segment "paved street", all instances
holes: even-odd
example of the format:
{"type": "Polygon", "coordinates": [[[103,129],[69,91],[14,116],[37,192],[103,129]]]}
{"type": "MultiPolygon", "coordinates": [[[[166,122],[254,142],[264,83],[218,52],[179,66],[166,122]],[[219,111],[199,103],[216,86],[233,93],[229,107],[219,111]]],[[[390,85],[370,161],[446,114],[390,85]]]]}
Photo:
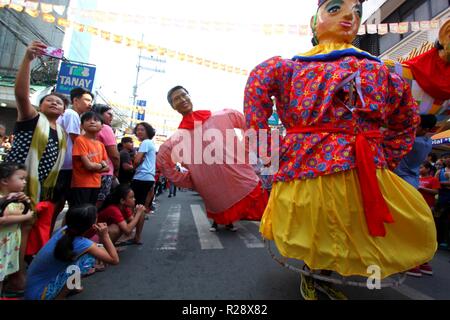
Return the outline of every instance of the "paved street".
{"type": "MultiPolygon", "coordinates": [[[[278,265],[270,256],[262,241],[258,231],[258,223],[246,221],[237,223],[238,231],[234,233],[223,229],[216,233],[209,232],[210,223],[205,216],[201,198],[194,192],[177,192],[177,197],[167,198],[167,192],[159,197],[157,211],[146,222],[143,238],[144,246],[127,246],[120,254],[120,266],[110,266],[104,271],[82,280],[84,292],[71,298],[79,300],[98,299],[109,299],[196,300],[300,300],[299,283],[299,275],[278,265]]],[[[351,300],[366,299],[450,299],[450,272],[450,253],[446,251],[439,251],[432,263],[436,275],[417,278],[408,277],[403,286],[395,289],[391,288],[371,291],[365,288],[349,287],[341,287],[351,300]]],[[[319,298],[326,300],[325,295],[319,298]]]]}

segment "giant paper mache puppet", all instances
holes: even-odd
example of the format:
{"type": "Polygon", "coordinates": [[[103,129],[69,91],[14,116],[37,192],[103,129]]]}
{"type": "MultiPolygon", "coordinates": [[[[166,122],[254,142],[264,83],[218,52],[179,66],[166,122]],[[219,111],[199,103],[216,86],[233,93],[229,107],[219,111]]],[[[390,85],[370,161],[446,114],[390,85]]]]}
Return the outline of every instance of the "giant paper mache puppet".
{"type": "Polygon", "coordinates": [[[306,299],[317,299],[316,288],[334,299],[345,299],[345,295],[330,285],[330,281],[317,281],[320,277],[331,280],[332,275],[370,277],[370,270],[378,269],[381,280],[406,271],[432,259],[436,250],[436,233],[431,211],[419,192],[391,171],[411,149],[419,122],[418,107],[407,82],[397,74],[392,72],[377,58],[351,45],[360,26],[362,13],[362,0],[323,0],[318,3],[317,13],[311,20],[315,46],[308,52],[286,60],[277,56],[264,61],[251,72],[245,90],[244,110],[248,127],[259,130],[268,128],[267,121],[272,113],[272,95],[276,100],[276,110],[287,132],[279,151],[280,161],[269,202],[261,222],[260,231],[265,239],[272,240],[283,257],[304,261],[301,279],[301,294],[306,299]]]}

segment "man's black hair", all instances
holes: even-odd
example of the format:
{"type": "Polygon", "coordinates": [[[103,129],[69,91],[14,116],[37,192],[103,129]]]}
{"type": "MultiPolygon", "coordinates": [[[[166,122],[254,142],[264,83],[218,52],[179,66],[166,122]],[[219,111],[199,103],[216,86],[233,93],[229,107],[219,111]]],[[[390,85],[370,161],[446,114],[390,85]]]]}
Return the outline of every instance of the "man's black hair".
{"type": "Polygon", "coordinates": [[[106,112],[112,109],[111,107],[105,104],[94,104],[92,108],[93,111],[101,115],[106,112]]]}
{"type": "Polygon", "coordinates": [[[444,48],[440,42],[438,41],[440,40],[436,40],[434,44],[434,46],[438,51],[439,49],[439,51],[444,49],[444,48]]]}
{"type": "Polygon", "coordinates": [[[420,115],[421,119],[421,123],[420,124],[421,128],[426,129],[431,129],[435,127],[437,122],[437,119],[435,115],[431,114],[427,114],[425,115],[420,115]]]}
{"type": "Polygon", "coordinates": [[[130,137],[124,137],[121,139],[121,143],[123,144],[133,142],[133,139],[130,137]]]}
{"type": "Polygon", "coordinates": [[[167,99],[170,105],[172,105],[172,101],[171,96],[176,90],[182,89],[188,94],[190,93],[182,86],[178,85],[174,87],[168,91],[167,95],[167,99]]]}
{"type": "Polygon", "coordinates": [[[89,119],[94,119],[100,121],[103,125],[103,120],[101,116],[98,114],[92,111],[89,111],[85,113],[81,116],[81,124],[82,124],[86,121],[91,120],[89,119]]]}
{"type": "Polygon", "coordinates": [[[72,105],[75,98],[79,98],[83,96],[85,94],[89,94],[94,100],[94,94],[90,92],[90,91],[80,87],[76,87],[70,91],[70,98],[72,105]]]}
{"type": "Polygon", "coordinates": [[[437,160],[438,159],[437,154],[436,154],[432,152],[430,153],[429,153],[428,157],[431,157],[431,162],[435,163],[437,160]]]}

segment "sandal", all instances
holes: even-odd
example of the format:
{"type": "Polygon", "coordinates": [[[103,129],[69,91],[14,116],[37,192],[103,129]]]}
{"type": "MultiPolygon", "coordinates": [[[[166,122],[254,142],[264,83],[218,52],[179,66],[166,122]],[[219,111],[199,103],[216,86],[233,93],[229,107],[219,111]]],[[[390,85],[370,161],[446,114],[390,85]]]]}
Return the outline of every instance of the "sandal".
{"type": "Polygon", "coordinates": [[[102,263],[98,263],[100,264],[96,264],[94,267],[96,272],[102,272],[106,270],[106,264],[102,263]]]}
{"type": "Polygon", "coordinates": [[[116,247],[119,247],[131,245],[140,245],[144,244],[141,242],[137,242],[133,239],[130,239],[125,241],[124,241],[116,244],[116,247]]]}

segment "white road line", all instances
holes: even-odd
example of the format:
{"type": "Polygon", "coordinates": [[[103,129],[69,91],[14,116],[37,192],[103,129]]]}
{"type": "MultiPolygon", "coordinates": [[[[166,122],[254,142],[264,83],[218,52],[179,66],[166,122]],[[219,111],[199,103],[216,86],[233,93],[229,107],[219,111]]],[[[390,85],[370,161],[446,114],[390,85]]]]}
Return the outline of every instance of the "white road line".
{"type": "Polygon", "coordinates": [[[393,289],[403,295],[413,300],[435,300],[435,299],[421,292],[406,285],[402,284],[402,285],[398,287],[393,289]]]}
{"type": "Polygon", "coordinates": [[[239,228],[238,226],[237,234],[239,238],[243,240],[247,248],[263,248],[265,247],[264,243],[260,240],[254,235],[241,223],[239,223],[239,228]]]}
{"type": "Polygon", "coordinates": [[[167,217],[164,222],[157,241],[156,244],[156,250],[176,250],[177,246],[179,226],[180,220],[181,204],[175,204],[170,206],[167,217]]]}
{"type": "Polygon", "coordinates": [[[214,233],[209,231],[210,223],[205,214],[205,213],[200,205],[191,205],[191,209],[199,237],[201,248],[202,250],[219,249],[223,249],[223,246],[217,235],[214,233]]]}

